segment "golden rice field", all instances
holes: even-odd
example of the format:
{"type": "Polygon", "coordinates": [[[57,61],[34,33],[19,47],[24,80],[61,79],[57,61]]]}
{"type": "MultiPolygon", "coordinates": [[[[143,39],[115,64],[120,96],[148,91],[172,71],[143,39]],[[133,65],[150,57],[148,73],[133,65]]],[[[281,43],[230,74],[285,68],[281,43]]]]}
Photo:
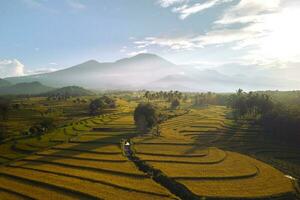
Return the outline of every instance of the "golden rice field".
{"type": "Polygon", "coordinates": [[[286,177],[284,173],[296,171],[291,175],[296,177],[299,170],[299,150],[294,147],[278,147],[272,142],[267,143],[259,134],[262,130],[246,121],[236,123],[227,117],[228,109],[220,106],[212,106],[194,109],[183,115],[169,119],[160,125],[161,135],[156,137],[149,135],[138,135],[135,129],[133,118],[131,111],[136,103],[129,104],[123,101],[122,106],[118,112],[99,116],[75,122],[59,131],[53,136],[48,136],[39,140],[32,139],[32,143],[20,142],[14,145],[14,151],[18,151],[24,157],[17,157],[11,152],[11,147],[0,146],[4,151],[9,151],[5,155],[13,160],[0,167],[0,199],[121,199],[180,199],[174,193],[151,175],[142,171],[133,160],[129,159],[125,156],[121,146],[121,139],[130,138],[133,143],[132,148],[135,155],[152,168],[158,170],[172,181],[182,185],[198,199],[211,199],[215,198],[222,199],[293,199],[296,190],[293,181],[286,177]],[[50,148],[46,142],[50,141],[54,144],[50,148]],[[30,156],[25,156],[30,152],[30,156]]]}
{"type": "MultiPolygon", "coordinates": [[[[107,128],[104,132],[93,130],[92,126],[96,128],[100,125],[89,122],[91,128],[85,133],[79,135],[68,142],[34,154],[8,164],[0,168],[0,190],[5,198],[26,199],[172,199],[176,198],[163,187],[151,179],[145,174],[138,170],[133,163],[123,156],[119,143],[121,138],[128,138],[132,133],[121,129],[133,128],[133,120],[131,115],[118,114],[106,123],[101,125],[101,128],[107,128]]],[[[98,118],[93,120],[99,122],[98,118]]]]}
{"type": "MultiPolygon", "coordinates": [[[[249,156],[243,155],[242,148],[251,148],[257,153],[264,141],[256,142],[261,139],[259,134],[262,130],[258,127],[250,126],[248,122],[236,123],[226,117],[228,110],[223,107],[211,107],[193,110],[188,114],[174,118],[163,123],[161,126],[162,131],[161,136],[156,138],[149,136],[134,138],[135,143],[134,147],[136,155],[154,168],[159,170],[163,173],[177,182],[182,184],[199,197],[218,198],[250,198],[255,199],[260,198],[293,199],[295,190],[293,181],[286,177],[285,174],[271,166],[256,159],[256,155],[248,154],[249,156]]],[[[287,157],[287,153],[292,158],[296,157],[295,150],[293,155],[288,151],[282,151],[278,150],[282,153],[277,155],[275,158],[287,157]]],[[[259,153],[266,155],[268,153],[274,156],[273,151],[264,151],[259,153]]]]}

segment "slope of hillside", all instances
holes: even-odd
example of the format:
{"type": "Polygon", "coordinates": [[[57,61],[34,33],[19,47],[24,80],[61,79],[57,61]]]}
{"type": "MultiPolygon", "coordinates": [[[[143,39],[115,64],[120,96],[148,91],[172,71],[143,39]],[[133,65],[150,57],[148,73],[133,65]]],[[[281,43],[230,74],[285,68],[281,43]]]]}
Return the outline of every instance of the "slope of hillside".
{"type": "Polygon", "coordinates": [[[13,85],[8,86],[0,88],[0,95],[30,95],[43,93],[48,92],[54,89],[55,88],[49,87],[44,85],[39,82],[31,82],[27,83],[20,83],[13,85]]]}
{"type": "Polygon", "coordinates": [[[75,86],[69,86],[65,87],[50,91],[50,92],[45,93],[46,96],[61,96],[65,95],[72,96],[89,96],[94,94],[94,93],[81,87],[75,86]]]}
{"type": "Polygon", "coordinates": [[[3,79],[0,79],[0,88],[3,87],[9,86],[10,84],[10,82],[3,79]]]}

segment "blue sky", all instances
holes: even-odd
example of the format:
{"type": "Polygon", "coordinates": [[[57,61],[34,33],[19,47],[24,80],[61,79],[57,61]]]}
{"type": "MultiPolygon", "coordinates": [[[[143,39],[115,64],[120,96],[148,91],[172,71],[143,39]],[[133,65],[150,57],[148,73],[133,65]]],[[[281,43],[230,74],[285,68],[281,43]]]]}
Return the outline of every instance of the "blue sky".
{"type": "Polygon", "coordinates": [[[175,63],[191,63],[210,66],[223,65],[230,63],[247,64],[263,67],[286,67],[288,63],[298,63],[300,49],[298,20],[300,16],[299,1],[294,0],[157,0],[36,0],[2,0],[0,4],[0,77],[22,75],[54,70],[71,66],[91,59],[95,59],[101,62],[112,61],[144,52],[155,53],[175,63]]]}

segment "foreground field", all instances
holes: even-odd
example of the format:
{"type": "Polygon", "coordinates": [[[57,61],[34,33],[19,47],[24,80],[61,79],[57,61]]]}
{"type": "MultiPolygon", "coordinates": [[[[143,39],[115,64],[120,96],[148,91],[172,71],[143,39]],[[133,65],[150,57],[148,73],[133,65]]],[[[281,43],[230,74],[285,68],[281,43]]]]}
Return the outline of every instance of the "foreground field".
{"type": "MultiPolygon", "coordinates": [[[[172,185],[180,185],[179,193],[191,193],[195,199],[205,198],[210,199],[216,198],[221,199],[231,198],[238,199],[295,199],[295,191],[294,182],[279,171],[271,166],[256,159],[261,155],[272,157],[265,162],[276,160],[297,160],[297,149],[289,148],[280,148],[280,152],[275,148],[274,143],[263,145],[257,141],[264,139],[259,137],[260,127],[250,127],[250,123],[244,122],[236,123],[226,117],[228,110],[223,107],[214,106],[194,109],[188,112],[172,118],[160,124],[161,136],[140,135],[136,132],[131,111],[133,106],[126,104],[118,112],[95,117],[78,122],[64,128],[56,135],[28,143],[17,142],[14,146],[14,150],[25,153],[29,151],[36,153],[9,162],[0,168],[0,191],[1,199],[177,199],[181,197],[172,185]],[[127,158],[121,144],[122,139],[129,139],[133,142],[132,149],[135,155],[149,168],[146,173],[138,167],[135,160],[127,158]],[[43,145],[43,141],[52,142],[53,146],[46,148],[39,152],[37,146],[43,145]],[[156,178],[161,175],[167,177],[169,183],[162,183],[161,179],[156,178]],[[250,149],[255,150],[256,154],[251,154],[250,149]],[[152,173],[158,170],[160,174],[152,173]]],[[[5,156],[11,155],[10,159],[14,159],[15,154],[8,152],[5,156]]],[[[287,162],[294,165],[298,167],[297,162],[287,162]]],[[[295,168],[296,175],[299,168],[295,168]]]]}
{"type": "MultiPolygon", "coordinates": [[[[45,199],[170,199],[175,197],[166,190],[166,189],[153,181],[148,177],[137,169],[133,163],[129,161],[123,155],[119,144],[121,138],[125,138],[129,137],[134,133],[133,120],[131,116],[127,114],[120,114],[115,116],[114,120],[102,125],[101,128],[106,128],[112,130],[103,132],[91,129],[84,134],[74,138],[68,143],[56,146],[50,149],[11,163],[0,169],[0,190],[5,192],[5,195],[9,200],[12,196],[22,198],[45,199]],[[127,132],[128,128],[131,128],[133,132],[127,132]]],[[[93,122],[97,122],[96,118],[93,122]]]]}
{"type": "MultiPolygon", "coordinates": [[[[202,196],[214,198],[250,198],[255,199],[259,198],[294,199],[294,195],[295,191],[294,186],[295,182],[286,177],[278,170],[254,158],[256,156],[249,157],[232,151],[237,151],[243,153],[241,150],[247,144],[254,149],[259,150],[259,143],[255,143],[261,138],[258,137],[261,130],[257,127],[249,128],[245,122],[237,124],[226,117],[227,109],[223,107],[208,107],[193,110],[187,114],[167,121],[161,125],[162,132],[160,137],[143,136],[134,138],[134,147],[136,155],[154,168],[159,170],[169,177],[185,186],[192,192],[198,196],[202,196]]],[[[288,154],[290,151],[282,151],[280,155],[288,154]]]]}

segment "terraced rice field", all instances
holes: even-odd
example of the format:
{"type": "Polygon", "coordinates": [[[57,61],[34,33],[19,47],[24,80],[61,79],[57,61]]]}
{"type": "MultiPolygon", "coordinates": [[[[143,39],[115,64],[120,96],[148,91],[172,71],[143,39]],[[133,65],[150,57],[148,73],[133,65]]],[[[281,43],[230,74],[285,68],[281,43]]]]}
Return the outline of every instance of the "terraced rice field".
{"type": "Polygon", "coordinates": [[[97,125],[97,120],[95,124],[89,123],[91,128],[83,134],[71,140],[67,143],[55,146],[49,149],[24,158],[9,164],[0,168],[0,190],[5,198],[10,199],[96,199],[171,199],[175,197],[165,189],[136,168],[134,164],[124,157],[120,145],[120,139],[130,137],[135,131],[132,116],[128,114],[118,114],[110,121],[98,127],[106,131],[99,131],[97,125]],[[128,133],[129,127],[131,131],[128,133]]]}
{"type": "Polygon", "coordinates": [[[185,186],[193,193],[200,197],[222,198],[250,198],[254,199],[261,198],[294,199],[295,190],[293,181],[285,177],[284,174],[273,167],[262,162],[256,159],[256,155],[250,154],[241,150],[250,148],[264,154],[265,157],[267,153],[275,159],[289,156],[292,158],[296,158],[295,150],[291,152],[279,150],[281,153],[274,156],[273,151],[258,151],[265,143],[264,139],[260,137],[261,128],[242,122],[237,124],[226,117],[227,108],[221,107],[210,107],[197,110],[192,110],[189,114],[171,119],[161,125],[162,132],[160,137],[155,138],[150,136],[139,137],[134,139],[134,147],[136,155],[142,160],[146,161],[149,165],[181,184],[185,186]],[[244,153],[250,155],[250,157],[239,153],[244,153]]]}
{"type": "MultiPolygon", "coordinates": [[[[108,118],[104,116],[81,122],[66,130],[69,134],[76,133],[72,139],[56,138],[54,142],[65,142],[10,163],[0,168],[0,191],[1,199],[178,199],[179,197],[172,187],[176,185],[182,186],[179,192],[190,192],[196,200],[203,197],[224,199],[228,198],[245,199],[295,199],[295,188],[292,180],[284,176],[285,174],[267,164],[256,159],[264,158],[266,162],[274,163],[278,160],[285,160],[290,165],[299,166],[297,149],[292,147],[279,148],[272,143],[267,143],[259,134],[261,130],[247,122],[236,123],[226,117],[227,109],[223,107],[213,107],[194,109],[186,114],[166,121],[160,125],[161,136],[156,137],[149,135],[138,136],[135,129],[132,114],[125,112],[115,113],[108,118]],[[133,143],[132,148],[134,155],[151,168],[152,172],[157,171],[168,178],[169,183],[162,183],[155,173],[146,173],[138,167],[135,161],[126,157],[122,149],[120,141],[129,137],[133,143]],[[170,183],[175,183],[169,187],[164,186],[170,183]]],[[[19,143],[18,148],[23,148],[19,143]]],[[[296,173],[299,168],[295,168],[296,173]]]]}

